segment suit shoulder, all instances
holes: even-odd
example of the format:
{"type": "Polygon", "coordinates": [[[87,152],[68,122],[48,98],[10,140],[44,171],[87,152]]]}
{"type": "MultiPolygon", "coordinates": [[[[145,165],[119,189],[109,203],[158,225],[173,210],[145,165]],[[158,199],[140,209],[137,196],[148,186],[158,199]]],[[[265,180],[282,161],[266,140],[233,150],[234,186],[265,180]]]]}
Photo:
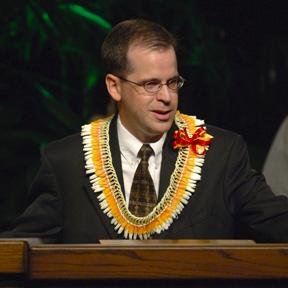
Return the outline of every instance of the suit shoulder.
{"type": "Polygon", "coordinates": [[[218,149],[222,149],[226,151],[227,153],[233,146],[238,151],[243,151],[247,150],[247,144],[244,139],[243,136],[235,132],[221,128],[211,125],[206,125],[207,131],[209,134],[213,136],[213,139],[211,147],[213,147],[212,150],[215,148],[218,152],[218,149]]]}
{"type": "Polygon", "coordinates": [[[238,138],[243,138],[242,135],[239,134],[233,131],[225,129],[212,125],[208,125],[210,124],[206,125],[207,131],[210,134],[214,137],[228,138],[233,139],[238,138]]]}
{"type": "Polygon", "coordinates": [[[46,148],[44,149],[48,150],[61,149],[69,147],[76,145],[81,145],[82,139],[79,131],[78,133],[72,134],[67,136],[53,141],[47,144],[46,148]]]}
{"type": "Polygon", "coordinates": [[[58,157],[62,158],[73,157],[78,156],[78,157],[83,155],[83,151],[82,138],[79,132],[51,142],[47,144],[43,151],[43,154],[47,155],[47,157],[51,158],[58,157]]]}

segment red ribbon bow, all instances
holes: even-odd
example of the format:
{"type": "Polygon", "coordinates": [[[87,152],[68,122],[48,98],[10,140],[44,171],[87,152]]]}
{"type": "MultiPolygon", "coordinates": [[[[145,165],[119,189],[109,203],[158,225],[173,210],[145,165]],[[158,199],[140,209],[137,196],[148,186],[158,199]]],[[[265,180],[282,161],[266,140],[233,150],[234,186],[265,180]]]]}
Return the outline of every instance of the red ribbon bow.
{"type": "Polygon", "coordinates": [[[198,127],[200,128],[197,128],[194,134],[190,138],[189,136],[186,128],[177,130],[174,133],[173,138],[176,140],[172,142],[173,149],[175,149],[190,146],[194,153],[198,154],[199,155],[204,155],[208,149],[208,147],[212,140],[213,136],[209,135],[203,127],[198,127]]]}

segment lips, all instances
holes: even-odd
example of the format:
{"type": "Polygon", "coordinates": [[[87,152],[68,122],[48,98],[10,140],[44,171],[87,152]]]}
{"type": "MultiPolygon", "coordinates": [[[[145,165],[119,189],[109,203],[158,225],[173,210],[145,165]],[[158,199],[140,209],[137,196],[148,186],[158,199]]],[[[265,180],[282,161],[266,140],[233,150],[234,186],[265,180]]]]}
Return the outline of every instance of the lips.
{"type": "Polygon", "coordinates": [[[170,114],[171,110],[167,111],[158,110],[154,110],[152,111],[155,116],[157,120],[162,121],[166,121],[170,119],[170,114]]]}

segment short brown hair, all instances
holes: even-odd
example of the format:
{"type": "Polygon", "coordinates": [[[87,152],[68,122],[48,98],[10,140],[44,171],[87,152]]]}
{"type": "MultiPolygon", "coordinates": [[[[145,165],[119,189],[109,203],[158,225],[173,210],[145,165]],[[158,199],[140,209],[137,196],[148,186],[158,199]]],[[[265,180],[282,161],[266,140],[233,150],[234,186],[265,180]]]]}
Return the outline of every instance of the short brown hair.
{"type": "Polygon", "coordinates": [[[142,19],[131,19],[133,20],[128,20],[118,23],[107,36],[102,44],[101,51],[102,59],[107,73],[113,73],[117,75],[122,75],[128,73],[130,69],[127,57],[129,47],[133,44],[139,44],[151,49],[169,48],[172,47],[176,50],[177,42],[174,36],[163,27],[156,23],[142,19]]]}

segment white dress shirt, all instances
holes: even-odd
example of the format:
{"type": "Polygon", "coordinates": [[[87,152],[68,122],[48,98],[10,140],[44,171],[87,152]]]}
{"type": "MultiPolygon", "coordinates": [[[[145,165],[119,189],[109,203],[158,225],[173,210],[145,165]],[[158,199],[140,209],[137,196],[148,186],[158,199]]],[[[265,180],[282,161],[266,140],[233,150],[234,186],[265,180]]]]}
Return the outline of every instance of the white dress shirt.
{"type": "Polygon", "coordinates": [[[130,192],[133,180],[134,175],[137,167],[140,162],[140,158],[136,157],[139,151],[143,144],[149,144],[152,148],[154,152],[150,157],[148,162],[149,164],[149,171],[153,180],[157,197],[159,192],[160,173],[162,157],[162,149],[166,136],[166,132],[161,138],[161,139],[154,143],[143,143],[139,140],[126,129],[122,124],[119,116],[118,115],[117,124],[117,130],[119,142],[121,157],[123,175],[125,195],[127,206],[129,202],[130,192]]]}

